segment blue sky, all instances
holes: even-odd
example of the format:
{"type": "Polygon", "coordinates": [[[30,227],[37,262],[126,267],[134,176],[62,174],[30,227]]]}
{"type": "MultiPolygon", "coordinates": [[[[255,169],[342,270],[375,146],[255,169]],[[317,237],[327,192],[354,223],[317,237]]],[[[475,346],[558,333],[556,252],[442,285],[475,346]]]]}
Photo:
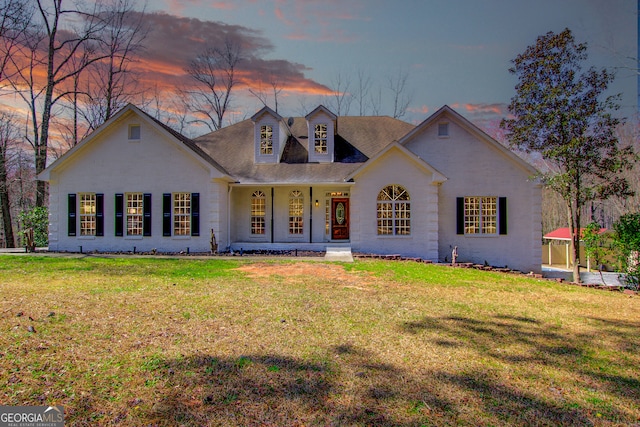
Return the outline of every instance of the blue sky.
{"type": "MultiPolygon", "coordinates": [[[[445,1],[386,0],[281,0],[273,1],[251,0],[216,1],[192,0],[149,0],[147,12],[160,11],[172,16],[237,26],[251,31],[271,45],[261,53],[264,59],[285,61],[296,66],[306,79],[328,87],[334,86],[339,77],[355,89],[358,72],[364,72],[377,90],[386,86],[388,77],[401,72],[406,73],[412,100],[405,121],[419,122],[446,103],[474,121],[493,120],[506,114],[506,106],[514,94],[515,78],[508,73],[510,62],[539,36],[549,31],[559,32],[568,27],[572,30],[577,41],[588,43],[590,60],[597,67],[617,68],[617,77],[611,91],[623,93],[622,106],[626,116],[636,113],[637,101],[638,4],[636,0],[458,0],[445,1]]],[[[330,99],[308,95],[304,101],[295,100],[301,95],[284,90],[279,99],[284,114],[297,114],[303,104],[329,103],[330,99]]],[[[254,109],[249,100],[236,99],[236,109],[254,109]]],[[[380,113],[391,114],[389,107],[382,107],[380,113]]],[[[352,103],[350,113],[357,114],[357,106],[352,103]]],[[[390,101],[383,90],[383,104],[390,101]]]]}

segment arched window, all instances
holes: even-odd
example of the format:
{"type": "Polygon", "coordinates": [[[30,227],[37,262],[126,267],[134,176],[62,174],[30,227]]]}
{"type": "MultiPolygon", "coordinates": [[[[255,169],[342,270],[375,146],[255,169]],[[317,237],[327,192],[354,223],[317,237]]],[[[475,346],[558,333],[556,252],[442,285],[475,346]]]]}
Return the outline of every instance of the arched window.
{"type": "Polygon", "coordinates": [[[297,190],[294,190],[289,193],[289,234],[293,234],[296,235],[303,234],[303,224],[304,202],[303,196],[301,191],[297,190]]]}
{"type": "Polygon", "coordinates": [[[265,225],[266,203],[266,199],[264,191],[257,190],[252,194],[251,205],[251,234],[256,235],[265,235],[265,225]]]}
{"type": "Polygon", "coordinates": [[[378,195],[377,202],[377,225],[378,235],[410,235],[411,229],[410,196],[404,187],[397,185],[390,185],[383,188],[378,195]]]}

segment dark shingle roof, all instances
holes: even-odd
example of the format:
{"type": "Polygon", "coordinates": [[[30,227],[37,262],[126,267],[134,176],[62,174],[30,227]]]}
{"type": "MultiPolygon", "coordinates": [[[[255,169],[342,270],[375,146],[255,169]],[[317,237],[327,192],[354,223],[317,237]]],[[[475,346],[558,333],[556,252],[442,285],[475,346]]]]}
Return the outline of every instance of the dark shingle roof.
{"type": "Polygon", "coordinates": [[[210,164],[222,172],[228,175],[228,172],[217,162],[207,153],[203,150],[191,139],[185,136],[157,119],[144,111],[138,110],[169,133],[175,138],[197,154],[210,164]]]}
{"type": "Polygon", "coordinates": [[[335,142],[335,161],[331,163],[307,163],[309,146],[306,119],[301,117],[295,118],[291,128],[291,136],[286,143],[280,163],[272,164],[254,164],[254,123],[249,119],[197,138],[194,141],[201,149],[214,159],[233,177],[243,183],[284,183],[341,182],[351,173],[393,141],[398,140],[414,128],[414,125],[389,117],[348,117],[342,116],[337,118],[335,142]]]}

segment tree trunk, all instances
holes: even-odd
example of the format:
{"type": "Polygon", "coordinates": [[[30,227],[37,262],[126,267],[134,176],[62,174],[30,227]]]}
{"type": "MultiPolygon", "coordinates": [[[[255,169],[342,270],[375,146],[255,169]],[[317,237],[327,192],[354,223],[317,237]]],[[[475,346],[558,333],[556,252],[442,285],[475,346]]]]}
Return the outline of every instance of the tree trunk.
{"type": "Polygon", "coordinates": [[[8,248],[15,248],[15,240],[13,232],[10,205],[10,201],[8,187],[5,159],[0,159],[0,206],[2,214],[4,234],[5,236],[5,246],[8,248]]]}
{"type": "Polygon", "coordinates": [[[570,232],[570,259],[573,271],[573,283],[581,283],[579,265],[579,252],[580,230],[579,225],[577,228],[575,220],[580,215],[574,209],[572,201],[567,201],[567,216],[570,232]]]}
{"type": "MultiPolygon", "coordinates": [[[[49,39],[49,44],[47,68],[47,83],[43,105],[43,110],[41,124],[40,139],[35,141],[35,161],[36,175],[42,172],[46,167],[47,159],[49,126],[51,117],[51,112],[53,100],[53,92],[55,84],[54,66],[55,52],[55,38],[57,30],[57,16],[56,18],[55,25],[51,32],[49,39]]],[[[46,182],[38,180],[36,186],[36,207],[44,207],[46,202],[46,182]]],[[[58,3],[57,10],[61,7],[58,3]]]]}

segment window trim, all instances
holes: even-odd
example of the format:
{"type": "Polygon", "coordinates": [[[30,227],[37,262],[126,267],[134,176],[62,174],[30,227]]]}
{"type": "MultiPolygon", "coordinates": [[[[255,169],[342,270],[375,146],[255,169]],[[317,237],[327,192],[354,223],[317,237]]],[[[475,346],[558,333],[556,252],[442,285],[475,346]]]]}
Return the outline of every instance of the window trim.
{"type": "Polygon", "coordinates": [[[165,193],[162,194],[162,233],[163,237],[170,237],[174,239],[189,239],[192,237],[200,237],[200,193],[181,191],[183,192],[165,193]],[[178,235],[175,234],[175,194],[190,194],[190,218],[189,216],[190,231],[188,234],[178,235]]]}
{"type": "Polygon", "coordinates": [[[329,128],[328,123],[314,123],[314,155],[329,155],[329,140],[328,136],[329,128]],[[321,128],[324,127],[324,130],[321,128]]]}
{"type": "Polygon", "coordinates": [[[259,156],[272,156],[274,153],[274,129],[272,124],[261,124],[259,130],[259,156]],[[270,131],[266,129],[270,127],[270,131]]]}
{"type": "Polygon", "coordinates": [[[130,238],[139,238],[143,237],[144,231],[144,194],[141,192],[126,192],[124,199],[125,206],[124,213],[124,221],[125,223],[124,236],[130,238]],[[133,231],[137,231],[134,235],[133,231]]]}
{"type": "Polygon", "coordinates": [[[288,205],[288,234],[291,236],[300,236],[304,235],[304,195],[301,190],[293,190],[289,192],[288,205]]]}
{"type": "Polygon", "coordinates": [[[140,124],[130,124],[128,127],[128,140],[131,141],[140,141],[141,139],[141,128],[140,124]],[[137,135],[134,135],[134,129],[137,129],[137,135]]]}
{"type": "Polygon", "coordinates": [[[191,237],[192,205],[192,193],[188,192],[175,192],[171,194],[172,204],[171,236],[179,238],[191,237]]]}
{"type": "Polygon", "coordinates": [[[260,190],[256,190],[251,195],[250,218],[250,234],[257,237],[266,235],[266,195],[264,191],[260,190]]]}
{"type": "Polygon", "coordinates": [[[412,235],[411,218],[411,197],[406,187],[396,184],[391,184],[383,187],[379,192],[376,199],[376,224],[377,228],[376,235],[379,237],[409,237],[412,235]],[[386,230],[390,232],[382,232],[386,230]]]}
{"type": "Polygon", "coordinates": [[[437,130],[437,134],[439,138],[449,138],[450,136],[450,126],[449,122],[439,122],[438,125],[437,130]],[[444,132],[441,131],[444,130],[444,132]]]}
{"type": "Polygon", "coordinates": [[[97,200],[96,193],[89,192],[77,193],[78,203],[79,203],[77,216],[79,220],[79,237],[95,237],[97,234],[97,200]],[[87,218],[92,227],[88,228],[83,228],[83,224],[87,224],[87,218]],[[83,212],[83,208],[86,208],[87,206],[91,208],[92,212],[83,212]],[[92,231],[89,233],[85,233],[85,230],[92,231]]]}
{"type": "Polygon", "coordinates": [[[457,233],[466,237],[495,237],[507,234],[507,198],[495,196],[465,196],[457,198],[457,233]],[[475,217],[473,222],[469,221],[468,207],[471,202],[469,199],[477,199],[477,207],[473,216],[475,217]],[[478,222],[474,228],[479,232],[468,232],[470,226],[468,224],[478,222]],[[489,208],[484,208],[488,198],[491,199],[489,208]],[[492,224],[493,232],[484,232],[492,224]],[[489,218],[489,226],[486,225],[486,218],[489,218]]]}

